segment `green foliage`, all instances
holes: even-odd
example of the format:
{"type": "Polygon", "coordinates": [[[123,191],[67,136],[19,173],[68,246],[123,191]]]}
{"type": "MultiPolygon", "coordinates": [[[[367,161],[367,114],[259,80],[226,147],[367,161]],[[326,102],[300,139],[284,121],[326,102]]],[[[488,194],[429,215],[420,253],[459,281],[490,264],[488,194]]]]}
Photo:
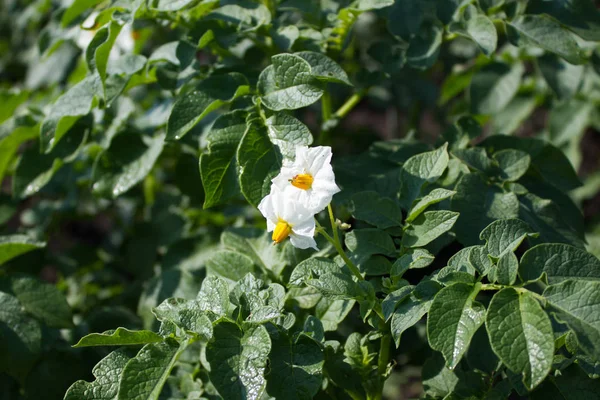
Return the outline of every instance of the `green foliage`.
{"type": "MultiPolygon", "coordinates": [[[[4,1],[0,15],[0,389],[0,399],[130,400],[231,399],[424,399],[595,398],[600,390],[600,231],[598,221],[597,131],[600,127],[600,12],[592,0],[247,0],[57,1],[4,1]],[[337,192],[326,210],[314,211],[316,250],[295,248],[287,238],[275,246],[257,207],[271,191],[273,179],[297,157],[299,146],[331,146],[337,192]]],[[[310,191],[316,192],[324,176],[315,176],[310,191]]]]}

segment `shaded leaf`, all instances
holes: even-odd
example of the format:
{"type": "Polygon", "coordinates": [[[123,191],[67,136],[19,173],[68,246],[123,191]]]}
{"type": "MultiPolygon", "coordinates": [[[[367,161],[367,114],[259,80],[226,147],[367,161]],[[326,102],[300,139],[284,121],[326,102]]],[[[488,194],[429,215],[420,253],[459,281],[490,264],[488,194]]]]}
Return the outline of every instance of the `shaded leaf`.
{"type": "Polygon", "coordinates": [[[541,383],[549,372],[552,365],[554,349],[554,341],[553,332],[550,320],[535,298],[527,292],[517,292],[513,287],[502,290],[495,294],[489,306],[486,321],[486,326],[490,339],[491,346],[502,362],[513,372],[523,374],[523,382],[527,388],[532,389],[541,383]]]}

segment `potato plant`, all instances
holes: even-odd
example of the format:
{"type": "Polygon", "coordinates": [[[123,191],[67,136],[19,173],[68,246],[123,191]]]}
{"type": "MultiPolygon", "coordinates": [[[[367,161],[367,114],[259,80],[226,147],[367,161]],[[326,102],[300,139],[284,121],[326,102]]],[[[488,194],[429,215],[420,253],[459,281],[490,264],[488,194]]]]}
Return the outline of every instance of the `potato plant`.
{"type": "Polygon", "coordinates": [[[399,399],[598,399],[600,395],[600,230],[597,212],[600,104],[600,11],[593,0],[4,0],[0,9],[0,400],[399,399]]]}

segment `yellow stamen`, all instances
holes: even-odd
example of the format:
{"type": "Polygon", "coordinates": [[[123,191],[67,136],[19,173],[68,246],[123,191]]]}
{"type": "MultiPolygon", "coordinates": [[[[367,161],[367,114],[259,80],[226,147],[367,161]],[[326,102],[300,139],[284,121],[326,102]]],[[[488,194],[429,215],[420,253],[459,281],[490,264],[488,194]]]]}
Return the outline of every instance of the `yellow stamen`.
{"type": "Polygon", "coordinates": [[[281,242],[287,238],[290,234],[292,230],[292,227],[286,222],[282,220],[279,220],[274,230],[272,235],[272,239],[276,244],[281,242]]]}
{"type": "Polygon", "coordinates": [[[294,176],[292,180],[291,179],[291,184],[296,187],[305,190],[307,190],[311,188],[313,181],[313,177],[309,174],[301,174],[294,176]]]}

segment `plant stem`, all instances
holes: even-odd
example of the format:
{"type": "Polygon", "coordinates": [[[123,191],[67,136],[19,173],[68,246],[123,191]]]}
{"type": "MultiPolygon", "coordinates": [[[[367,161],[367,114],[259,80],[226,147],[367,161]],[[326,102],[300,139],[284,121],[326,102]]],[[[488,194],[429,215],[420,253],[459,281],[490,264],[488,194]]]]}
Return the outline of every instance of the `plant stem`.
{"type": "Polygon", "coordinates": [[[327,91],[325,91],[321,99],[322,108],[321,113],[322,111],[322,121],[324,122],[328,121],[331,117],[332,114],[331,97],[330,93],[327,91]]]}
{"type": "Polygon", "coordinates": [[[346,116],[360,101],[365,96],[369,89],[363,89],[358,92],[354,94],[335,112],[334,117],[338,118],[342,118],[346,116]]]}
{"type": "Polygon", "coordinates": [[[337,227],[331,206],[332,205],[328,205],[328,211],[332,229],[333,233],[333,237],[329,236],[325,231],[323,227],[319,225],[319,231],[334,247],[338,253],[342,258],[352,273],[356,277],[360,280],[364,280],[364,278],[360,272],[358,268],[349,258],[346,254],[342,247],[337,229],[337,227]]]}
{"type": "Polygon", "coordinates": [[[378,358],[378,372],[380,381],[379,390],[375,398],[377,400],[382,400],[383,390],[384,384],[386,379],[385,375],[387,371],[387,367],[389,362],[390,355],[391,335],[389,334],[384,334],[381,339],[380,346],[380,350],[378,358]]]}
{"type": "Polygon", "coordinates": [[[391,339],[391,334],[384,334],[381,339],[380,347],[380,351],[378,361],[378,369],[379,375],[383,377],[387,370],[387,366],[389,362],[391,339]]]}

